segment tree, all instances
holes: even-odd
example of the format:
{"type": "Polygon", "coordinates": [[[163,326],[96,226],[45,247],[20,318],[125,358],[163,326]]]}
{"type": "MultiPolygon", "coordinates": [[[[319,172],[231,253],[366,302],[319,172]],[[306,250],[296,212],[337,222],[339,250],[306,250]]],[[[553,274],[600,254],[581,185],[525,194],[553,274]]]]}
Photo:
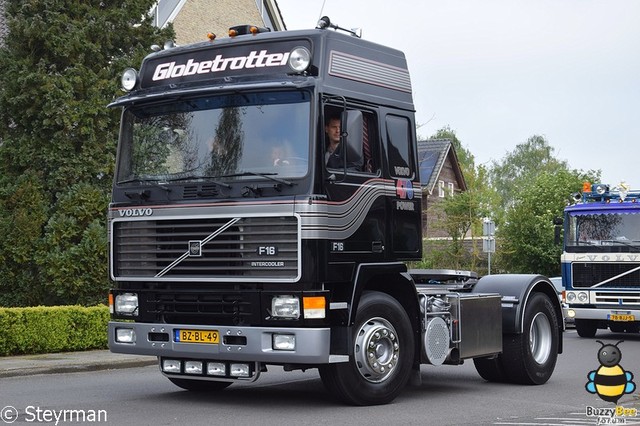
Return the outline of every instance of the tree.
{"type": "Polygon", "coordinates": [[[215,176],[228,174],[237,172],[243,149],[244,133],[242,126],[243,123],[240,116],[241,112],[239,108],[235,107],[228,107],[223,110],[221,116],[220,121],[216,128],[214,140],[212,145],[211,162],[208,168],[207,174],[215,176]]]}
{"type": "Polygon", "coordinates": [[[507,211],[504,224],[497,231],[501,249],[497,253],[497,262],[503,270],[513,273],[535,273],[551,276],[560,275],[560,258],[562,247],[555,243],[553,218],[562,216],[563,210],[570,198],[570,194],[580,191],[584,181],[592,180],[595,176],[578,171],[561,168],[556,170],[546,170],[539,173],[534,179],[523,181],[523,185],[513,199],[512,208],[507,211]]]}
{"type": "Polygon", "coordinates": [[[0,279],[0,304],[11,305],[77,303],[94,303],[105,298],[108,287],[105,214],[115,159],[119,112],[105,107],[119,92],[119,76],[127,66],[138,66],[151,45],[173,38],[173,29],[158,30],[147,15],[154,0],[117,0],[106,2],[79,2],[71,0],[7,0],[5,13],[9,30],[5,47],[0,50],[0,198],[0,229],[7,230],[0,235],[0,257],[3,261],[0,279]]]}
{"type": "Polygon", "coordinates": [[[490,173],[490,178],[492,186],[497,192],[499,199],[497,207],[492,215],[499,226],[503,221],[504,213],[512,206],[515,200],[529,182],[533,181],[541,174],[545,172],[549,173],[569,169],[566,161],[557,160],[554,156],[554,149],[543,136],[534,135],[524,143],[519,144],[499,162],[493,161],[490,173]]]}

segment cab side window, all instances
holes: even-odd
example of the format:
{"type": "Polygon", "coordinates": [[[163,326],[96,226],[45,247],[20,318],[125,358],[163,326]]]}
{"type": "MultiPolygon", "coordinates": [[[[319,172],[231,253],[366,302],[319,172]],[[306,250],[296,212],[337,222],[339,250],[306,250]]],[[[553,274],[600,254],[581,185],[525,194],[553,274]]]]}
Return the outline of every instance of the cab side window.
{"type": "Polygon", "coordinates": [[[386,119],[387,139],[387,150],[389,161],[390,173],[393,177],[411,179],[414,177],[415,173],[412,166],[414,164],[411,140],[410,122],[407,118],[398,116],[389,115],[386,119]]]}
{"type": "Polygon", "coordinates": [[[378,173],[379,163],[376,159],[377,151],[377,138],[374,114],[354,109],[348,109],[346,115],[331,113],[325,113],[325,163],[328,168],[334,170],[344,169],[345,155],[347,164],[346,166],[347,172],[358,173],[370,173],[374,174],[378,173]],[[341,138],[336,142],[337,135],[341,138]],[[339,126],[340,132],[335,129],[339,126]],[[346,119],[346,123],[341,121],[346,119]]]}

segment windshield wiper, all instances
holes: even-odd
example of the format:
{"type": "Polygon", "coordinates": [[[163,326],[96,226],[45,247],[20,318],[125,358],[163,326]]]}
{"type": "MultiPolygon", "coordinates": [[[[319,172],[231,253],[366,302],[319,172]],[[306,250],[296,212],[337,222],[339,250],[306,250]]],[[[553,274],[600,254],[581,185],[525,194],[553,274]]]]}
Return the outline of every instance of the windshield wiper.
{"type": "Polygon", "coordinates": [[[148,183],[167,192],[171,192],[171,188],[169,188],[161,184],[159,179],[143,178],[130,178],[132,179],[128,179],[120,181],[119,181],[115,184],[120,185],[131,183],[148,183]]]}
{"type": "Polygon", "coordinates": [[[583,241],[576,241],[576,244],[574,245],[589,245],[593,246],[596,245],[600,245],[600,243],[599,242],[591,241],[587,241],[581,240],[583,241]]]}
{"type": "Polygon", "coordinates": [[[639,251],[640,250],[640,246],[633,244],[627,240],[620,240],[614,239],[616,240],[602,240],[603,244],[604,242],[611,243],[610,247],[611,246],[619,245],[623,246],[626,246],[631,248],[635,251],[639,251]]]}
{"type": "Polygon", "coordinates": [[[248,171],[238,173],[219,176],[222,177],[231,177],[252,176],[256,176],[260,177],[282,184],[289,186],[293,186],[295,183],[279,178],[273,176],[278,174],[276,173],[260,173],[248,171]]]}

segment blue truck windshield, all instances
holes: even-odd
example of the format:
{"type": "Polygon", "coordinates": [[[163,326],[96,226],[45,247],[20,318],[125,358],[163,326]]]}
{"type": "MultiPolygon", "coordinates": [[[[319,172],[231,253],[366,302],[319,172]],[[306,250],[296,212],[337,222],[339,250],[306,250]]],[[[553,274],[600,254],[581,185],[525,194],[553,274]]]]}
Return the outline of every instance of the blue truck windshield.
{"type": "Polygon", "coordinates": [[[589,247],[589,251],[640,251],[640,212],[628,211],[609,211],[605,213],[583,212],[569,214],[569,226],[567,235],[566,246],[566,251],[585,251],[581,249],[589,247]]]}
{"type": "Polygon", "coordinates": [[[170,181],[213,178],[228,180],[255,178],[256,174],[285,178],[303,177],[308,172],[309,146],[310,95],[305,92],[251,93],[247,93],[174,100],[156,104],[129,107],[124,113],[117,181],[122,182],[142,180],[170,181]]]}

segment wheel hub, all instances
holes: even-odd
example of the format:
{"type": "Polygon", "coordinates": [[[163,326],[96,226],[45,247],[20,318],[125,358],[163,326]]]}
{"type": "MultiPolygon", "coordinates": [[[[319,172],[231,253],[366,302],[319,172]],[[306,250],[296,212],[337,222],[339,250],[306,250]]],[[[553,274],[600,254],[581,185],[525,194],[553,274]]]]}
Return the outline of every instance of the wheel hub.
{"type": "Polygon", "coordinates": [[[382,318],[372,318],[361,326],[356,336],[354,351],[356,365],[360,374],[368,381],[378,383],[387,380],[395,370],[394,370],[399,358],[399,343],[396,331],[392,325],[386,320],[382,318]]]}
{"type": "Polygon", "coordinates": [[[552,332],[550,322],[545,314],[538,312],[532,320],[529,335],[529,346],[534,360],[539,364],[545,363],[550,356],[552,343],[552,332]]]}

